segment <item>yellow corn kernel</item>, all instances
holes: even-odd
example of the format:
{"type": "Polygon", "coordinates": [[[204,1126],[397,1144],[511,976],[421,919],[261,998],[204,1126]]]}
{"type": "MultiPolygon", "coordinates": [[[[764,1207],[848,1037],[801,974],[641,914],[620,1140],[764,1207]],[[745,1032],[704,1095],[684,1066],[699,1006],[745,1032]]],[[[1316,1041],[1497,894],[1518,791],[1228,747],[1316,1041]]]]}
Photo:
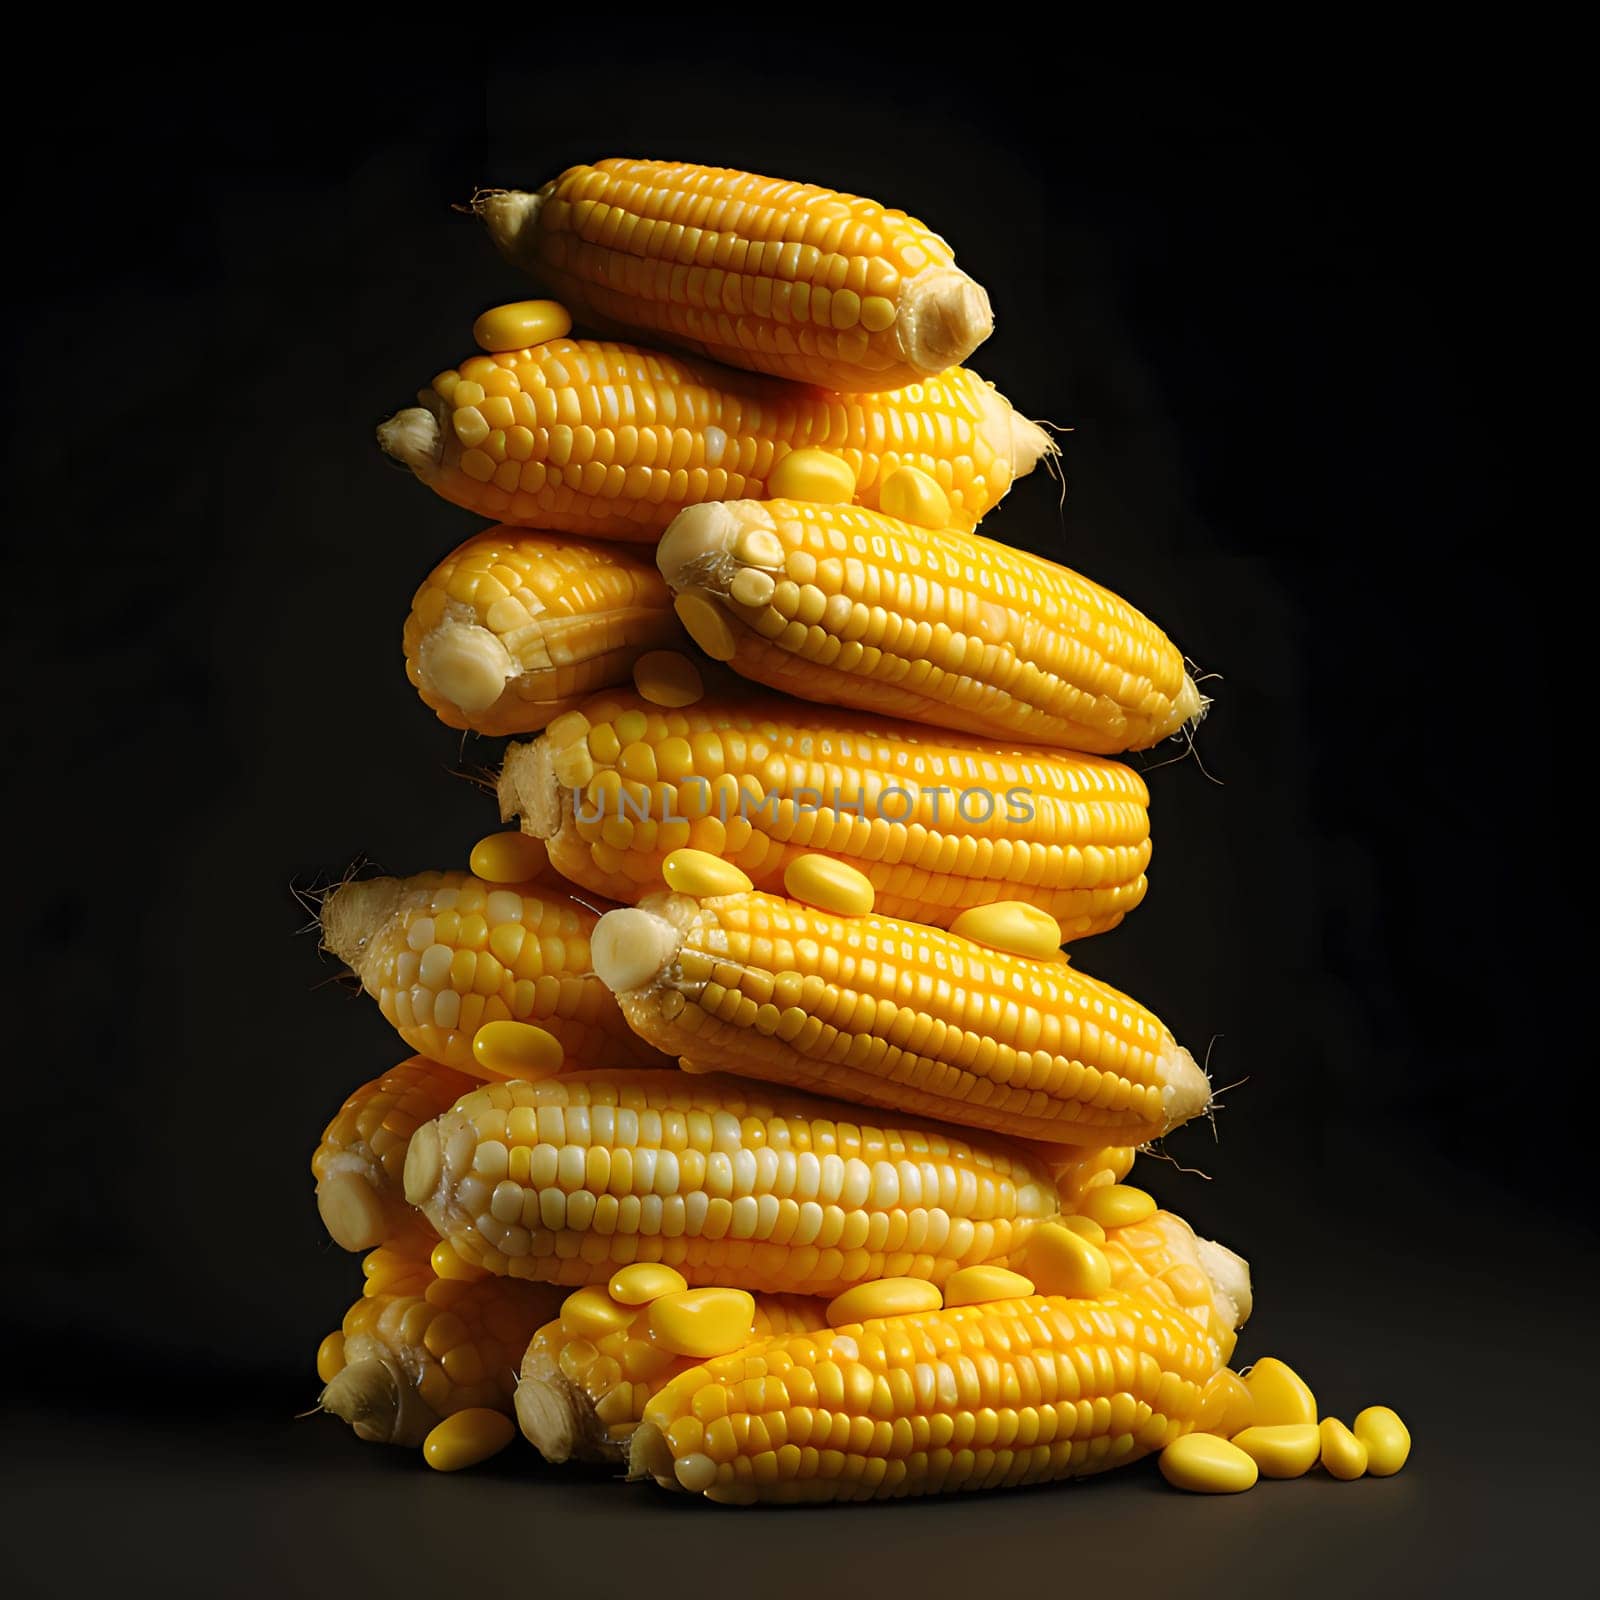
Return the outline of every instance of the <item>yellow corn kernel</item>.
{"type": "Polygon", "coordinates": [[[1368,1451],[1366,1445],[1337,1418],[1327,1417],[1320,1424],[1320,1462],[1330,1476],[1340,1481],[1354,1481],[1366,1473],[1368,1465],[1368,1451]]]}
{"type": "Polygon", "coordinates": [[[512,1442],[516,1431],[511,1419],[500,1412],[483,1408],[469,1408],[455,1413],[433,1428],[424,1442],[424,1454],[429,1466],[439,1471],[450,1472],[474,1466],[500,1452],[512,1442]]]}
{"type": "Polygon", "coordinates": [[[695,704],[703,697],[704,688],[702,676],[693,661],[678,651],[651,651],[641,656],[635,664],[633,674],[634,685],[641,696],[655,705],[671,708],[677,708],[695,704]]]}
{"type": "MultiPolygon", "coordinates": [[[[941,530],[950,524],[950,501],[935,479],[918,468],[903,465],[888,475],[880,489],[879,508],[887,515],[911,524],[941,530]]],[[[773,497],[800,498],[774,486],[768,486],[773,497]]]]}
{"type": "Polygon", "coordinates": [[[354,1091],[325,1130],[312,1160],[319,1214],[332,1239],[346,1250],[366,1250],[416,1230],[419,1219],[399,1188],[408,1141],[415,1127],[439,1115],[473,1086],[473,1078],[418,1056],[354,1091]]]}
{"type": "Polygon", "coordinates": [[[530,1081],[558,1072],[563,1065],[564,1052],[560,1043],[552,1034],[534,1025],[503,1019],[485,1024],[476,1030],[472,1043],[473,1055],[484,1076],[512,1078],[530,1081]]]}
{"type": "Polygon", "coordinates": [[[319,1346],[316,1357],[316,1369],[319,1379],[326,1385],[344,1368],[344,1337],[342,1331],[336,1331],[326,1336],[319,1346]]]}
{"type": "Polygon", "coordinates": [[[725,662],[733,658],[736,647],[734,631],[726,612],[719,603],[699,593],[678,594],[673,603],[675,614],[696,644],[713,660],[725,662]]]}
{"type": "Polygon", "coordinates": [[[832,1299],[827,1308],[827,1326],[834,1328],[878,1318],[910,1315],[940,1309],[943,1302],[940,1289],[925,1280],[908,1277],[894,1277],[861,1284],[832,1299]]]}
{"type": "Polygon", "coordinates": [[[653,342],[669,343],[735,366],[825,388],[876,393],[915,383],[968,356],[993,329],[987,294],[957,266],[946,241],[917,219],[869,200],[813,185],[679,162],[610,159],[572,167],[534,194],[492,190],[474,201],[500,251],[542,285],[552,287],[590,326],[645,329],[653,342]]]}
{"type": "Polygon", "coordinates": [[[1254,1427],[1317,1424],[1318,1408],[1313,1392],[1301,1377],[1285,1363],[1274,1357],[1262,1357],[1243,1375],[1253,1403],[1254,1427]]]}
{"type": "Polygon", "coordinates": [[[463,1260],[448,1242],[440,1240],[432,1249],[430,1256],[431,1269],[437,1278],[448,1281],[465,1282],[478,1282],[488,1276],[481,1267],[463,1260]]]}
{"type": "Polygon", "coordinates": [[[552,300],[533,300],[505,304],[491,308],[480,315],[473,326],[473,339],[482,350],[493,353],[510,352],[528,348],[552,339],[566,337],[571,331],[572,319],[565,307],[552,300]]]}
{"type": "Polygon", "coordinates": [[[589,1286],[576,1291],[562,1303],[560,1320],[564,1330],[572,1336],[598,1342],[620,1329],[630,1326],[636,1313],[634,1308],[617,1302],[601,1286],[589,1286]]]}
{"type": "Polygon", "coordinates": [[[959,1270],[946,1281],[943,1291],[943,1304],[947,1308],[1027,1297],[1036,1293],[1036,1285],[1020,1273],[994,1266],[974,1266],[959,1270]]]}
{"type": "Polygon", "coordinates": [[[1104,1245],[1106,1238],[1105,1228],[1091,1218],[1080,1214],[1065,1215],[1058,1220],[1060,1225],[1097,1245],[1104,1245]]]}
{"type": "Polygon", "coordinates": [[[658,774],[648,808],[651,818],[683,818],[689,844],[724,858],[766,892],[781,892],[786,867],[798,855],[819,849],[864,871],[873,883],[877,913],[944,928],[969,908],[1010,899],[1027,901],[1056,920],[1064,937],[1075,939],[1114,927],[1144,898],[1151,848],[1145,784],[1131,769],[1098,758],[954,735],[765,695],[716,695],[679,711],[664,710],[634,690],[600,694],[551,724],[542,738],[508,749],[499,779],[500,810],[546,841],[557,871],[595,893],[629,903],[658,878],[664,856],[685,843],[665,826],[638,824],[604,786],[623,779],[622,721],[637,714],[644,730],[634,737],[655,751],[658,774]]]}
{"type": "Polygon", "coordinates": [[[1196,1431],[1228,1438],[1255,1425],[1254,1400],[1244,1380],[1230,1369],[1224,1368],[1209,1381],[1203,1394],[1200,1412],[1196,1422],[1196,1431]]]}
{"type": "Polygon", "coordinates": [[[1143,1222],[1157,1211],[1156,1202],[1148,1193],[1134,1186],[1115,1184],[1093,1188],[1083,1197],[1082,1214],[1097,1222],[1104,1228],[1123,1227],[1143,1222]]]}
{"type": "Polygon", "coordinates": [[[1014,900],[998,902],[964,911],[951,925],[950,931],[975,943],[1021,956],[1042,960],[1056,959],[1063,941],[1062,931],[1055,918],[1027,902],[1014,900]]]}
{"type": "Polygon", "coordinates": [[[668,855],[662,863],[662,877],[673,892],[705,898],[748,892],[753,886],[748,876],[735,866],[706,851],[682,847],[668,855]]]}
{"type": "Polygon", "coordinates": [[[508,831],[489,835],[479,840],[471,852],[469,866],[473,875],[488,882],[499,884],[519,884],[544,876],[549,870],[548,854],[541,840],[517,831],[508,831]]]}
{"type": "Polygon", "coordinates": [[[815,503],[850,504],[856,493],[856,477],[849,464],[839,456],[820,449],[804,448],[788,452],[768,477],[768,493],[774,497],[815,503]]]}
{"type": "Polygon", "coordinates": [[[645,1262],[625,1267],[611,1276],[608,1287],[609,1296],[621,1305],[628,1306],[646,1305],[666,1295],[682,1293],[688,1288],[687,1280],[674,1268],[657,1263],[645,1262]]]}
{"type": "Polygon", "coordinates": [[[1251,1426],[1233,1436],[1232,1443],[1255,1461],[1262,1475],[1276,1479],[1287,1479],[1302,1476],[1316,1464],[1322,1440],[1317,1424],[1301,1424],[1251,1426]]]}
{"type": "Polygon", "coordinates": [[[746,1291],[722,1288],[703,1288],[672,1292],[650,1301],[648,1327],[654,1343],[675,1355],[705,1359],[724,1354],[742,1347],[754,1338],[754,1298],[746,1291]]]}
{"type": "Polygon", "coordinates": [[[1104,1251],[1079,1233],[1056,1223],[1048,1223],[1034,1230],[1023,1258],[1027,1273],[1041,1293],[1077,1299],[1094,1299],[1106,1293],[1111,1284],[1111,1268],[1104,1251]]]}
{"type": "Polygon", "coordinates": [[[788,896],[818,910],[843,916],[858,917],[870,915],[874,908],[875,893],[870,879],[858,869],[826,855],[812,853],[796,857],[785,870],[784,883],[788,896]]]}
{"type": "MultiPolygon", "coordinates": [[[[1023,476],[1057,448],[1046,431],[1018,415],[993,387],[960,366],[900,390],[855,396],[846,404],[833,394],[616,342],[562,338],[483,360],[514,393],[485,400],[479,385],[448,372],[377,430],[379,444],[440,496],[502,524],[563,531],[586,537],[654,542],[684,507],[764,496],[772,473],[800,447],[826,450],[853,471],[861,503],[875,506],[882,477],[897,464],[914,465],[939,479],[951,502],[952,527],[970,528],[1023,476]],[[503,398],[526,435],[512,452],[512,431],[490,424],[503,398]]],[[[815,511],[844,509],[794,501],[815,511]]]]}
{"type": "MultiPolygon", "coordinates": [[[[640,654],[683,644],[665,580],[642,553],[558,534],[502,526],[490,528],[463,543],[430,572],[415,593],[402,636],[408,677],[427,705],[448,725],[492,735],[535,732],[595,691],[627,685],[640,654]]],[[[505,433],[507,451],[514,457],[534,448],[535,433],[518,424],[505,433]]]]}
{"type": "Polygon", "coordinates": [[[825,505],[781,499],[737,499],[688,507],[675,518],[656,548],[658,570],[675,593],[680,616],[701,618],[714,655],[748,679],[803,699],[980,735],[1109,754],[1152,747],[1199,719],[1205,704],[1179,650],[1160,628],[1119,597],[1067,569],[954,526],[938,531],[915,527],[864,506],[825,505]],[[776,580],[766,601],[742,605],[731,588],[742,570],[763,569],[776,580]],[[756,539],[767,554],[777,544],[781,561],[753,559],[756,539]]]}
{"type": "Polygon", "coordinates": [[[1374,1406],[1365,1409],[1354,1418],[1353,1430],[1356,1438],[1365,1446],[1367,1453],[1366,1469],[1369,1476],[1386,1477],[1399,1472],[1405,1464],[1411,1449],[1411,1435],[1400,1417],[1388,1407],[1374,1406]]]}
{"type": "Polygon", "coordinates": [[[1173,1441],[1160,1453],[1159,1466],[1163,1477],[1174,1487],[1194,1493],[1238,1493],[1252,1488],[1258,1480],[1259,1469],[1255,1460],[1228,1441],[1209,1434],[1191,1433],[1173,1441]]]}

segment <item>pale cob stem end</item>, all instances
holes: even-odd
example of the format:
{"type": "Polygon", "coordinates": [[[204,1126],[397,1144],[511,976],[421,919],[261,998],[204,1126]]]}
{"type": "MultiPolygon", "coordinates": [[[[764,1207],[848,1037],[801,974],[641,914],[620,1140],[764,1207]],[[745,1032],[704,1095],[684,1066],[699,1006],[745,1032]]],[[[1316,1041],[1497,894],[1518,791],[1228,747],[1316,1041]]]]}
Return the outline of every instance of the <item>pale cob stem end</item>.
{"type": "Polygon", "coordinates": [[[432,411],[417,405],[398,412],[378,427],[377,436],[381,448],[390,456],[406,465],[420,478],[426,481],[432,477],[442,457],[443,435],[439,420],[432,411]]]}
{"type": "Polygon", "coordinates": [[[1212,703],[1210,698],[1202,695],[1193,677],[1186,672],[1183,685],[1175,702],[1175,712],[1180,720],[1179,732],[1187,731],[1192,734],[1202,723],[1212,703]]]}
{"type": "Polygon", "coordinates": [[[560,1465],[576,1457],[585,1460],[619,1459],[620,1452],[614,1445],[607,1451],[604,1430],[595,1414],[592,1401],[557,1369],[530,1373],[525,1365],[515,1392],[514,1403],[516,1418],[524,1436],[550,1464],[560,1465]]]}
{"type": "Polygon", "coordinates": [[[389,876],[344,883],[324,900],[320,915],[323,944],[359,977],[372,938],[395,912],[404,893],[403,881],[389,876]]]}
{"type": "Polygon", "coordinates": [[[1042,459],[1059,455],[1059,448],[1045,428],[1018,413],[1004,396],[990,384],[979,380],[976,385],[984,416],[982,426],[985,435],[997,453],[1003,453],[1008,443],[1013,479],[1030,474],[1042,459]]]}
{"type": "Polygon", "coordinates": [[[590,949],[595,973],[614,994],[627,995],[645,989],[660,978],[677,955],[681,943],[679,931],[664,918],[651,911],[633,907],[608,912],[600,918],[591,936],[590,949]]]}
{"type": "Polygon", "coordinates": [[[648,1422],[643,1422],[635,1430],[631,1437],[628,1450],[627,1477],[630,1482],[650,1477],[663,1487],[676,1488],[675,1463],[672,1451],[660,1429],[648,1422]]]}
{"type": "Polygon", "coordinates": [[[656,561],[661,575],[675,592],[699,586],[721,592],[726,588],[727,574],[733,565],[732,551],[742,526],[740,517],[724,502],[706,502],[688,507],[676,515],[657,546],[656,561]]]}
{"type": "Polygon", "coordinates": [[[370,1442],[419,1447],[439,1419],[386,1354],[370,1354],[351,1361],[326,1385],[319,1400],[322,1408],[350,1424],[359,1437],[370,1442]]]}
{"type": "Polygon", "coordinates": [[[906,361],[932,376],[964,362],[992,333],[994,324],[990,300],[982,287],[957,267],[929,267],[908,281],[902,291],[896,327],[897,342],[906,361]]]}
{"type": "Polygon", "coordinates": [[[336,1244],[348,1251],[363,1251],[381,1244],[386,1230],[381,1201],[371,1185],[355,1171],[335,1172],[317,1186],[316,1198],[319,1214],[327,1231],[336,1244]]]}
{"type": "Polygon", "coordinates": [[[1163,1060],[1163,1103],[1166,1120],[1165,1133],[1207,1110],[1211,1099],[1209,1078],[1188,1050],[1173,1043],[1163,1060]]]}
{"type": "Polygon", "coordinates": [[[468,716],[488,710],[501,697],[507,683],[519,675],[517,667],[501,639],[482,625],[448,616],[420,640],[417,657],[417,671],[421,685],[433,698],[450,703],[468,716]]]}
{"type": "Polygon", "coordinates": [[[543,194],[511,190],[485,189],[474,195],[471,208],[483,221],[496,248],[509,260],[526,270],[532,270],[534,257],[533,246],[534,229],[545,198],[543,194]]]}
{"type": "Polygon", "coordinates": [[[562,814],[560,786],[554,772],[553,759],[546,739],[540,738],[527,743],[509,745],[503,761],[497,787],[501,821],[519,818],[523,832],[543,840],[551,839],[561,830],[562,814]]]}
{"type": "Polygon", "coordinates": [[[1220,1310],[1231,1313],[1230,1331],[1236,1331],[1248,1321],[1253,1309],[1253,1293],[1248,1262],[1217,1241],[1196,1237],[1196,1245],[1199,1264],[1210,1280],[1220,1310]]]}

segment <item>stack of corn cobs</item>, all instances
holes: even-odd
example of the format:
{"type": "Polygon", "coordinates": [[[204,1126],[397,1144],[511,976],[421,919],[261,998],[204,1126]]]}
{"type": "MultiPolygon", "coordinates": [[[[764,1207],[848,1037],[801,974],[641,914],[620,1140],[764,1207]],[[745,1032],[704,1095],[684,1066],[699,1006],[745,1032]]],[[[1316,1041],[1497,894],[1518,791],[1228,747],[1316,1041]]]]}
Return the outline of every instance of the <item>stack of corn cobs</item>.
{"type": "Polygon", "coordinates": [[[476,206],[501,250],[555,296],[487,310],[473,330],[483,352],[444,372],[379,432],[382,446],[442,496],[493,521],[428,575],[404,629],[406,668],[420,696],[450,727],[512,737],[498,777],[503,822],[460,869],[347,882],[323,902],[323,934],[415,1055],[349,1097],[314,1154],[319,1210],[335,1241],[365,1255],[366,1291],[318,1353],[323,1405],[367,1439],[419,1446],[437,1468],[465,1467],[524,1435],[547,1459],[620,1463],[630,1476],[728,1503],[849,1500],[992,1488],[1092,1474],[1157,1452],[1172,1483],[1220,1492],[1322,1466],[1336,1479],[1398,1471],[1410,1442],[1397,1416],[1376,1406],[1345,1427],[1282,1362],[1228,1369],[1251,1299],[1247,1264],[1124,1182],[1140,1149],[1207,1110],[1208,1078],[1152,1012],[1069,963],[1063,944],[1114,927],[1144,896],[1150,847],[1144,782],[1110,757],[1186,734],[1205,707],[1178,649],[1134,607],[1072,572],[980,537],[978,521],[1055,447],[963,362],[991,331],[990,303],[937,235],[901,212],[815,187],[688,165],[616,160],[571,169],[537,194],[490,192],[476,206]]]}

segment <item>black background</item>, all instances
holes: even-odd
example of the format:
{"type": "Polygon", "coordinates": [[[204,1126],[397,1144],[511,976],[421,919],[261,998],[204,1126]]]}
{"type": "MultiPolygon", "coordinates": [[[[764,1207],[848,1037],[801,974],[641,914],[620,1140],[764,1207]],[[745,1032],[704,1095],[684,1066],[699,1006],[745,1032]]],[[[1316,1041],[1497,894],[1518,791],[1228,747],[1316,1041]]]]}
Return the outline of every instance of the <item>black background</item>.
{"type": "Polygon", "coordinates": [[[1565,673],[1544,529],[1521,502],[1506,441],[1529,392],[1508,377],[1530,292],[1518,282],[1522,114],[1457,47],[1318,52],[1272,72],[1227,51],[1120,58],[994,35],[950,44],[857,14],[757,35],[708,13],[675,42],[603,20],[506,36],[487,15],[434,21],[402,56],[272,47],[151,76],[97,63],[16,110],[30,153],[16,164],[7,347],[6,803],[12,846],[5,1030],[12,1071],[6,1230],[9,1563],[19,1592],[78,1592],[137,1572],[179,1592],[512,1582],[592,1595],[748,1581],[750,1593],[1086,1580],[1117,1592],[1474,1591],[1569,1560],[1588,1464],[1593,1231],[1582,1191],[1580,1067],[1587,1066],[1569,888],[1585,831],[1566,753],[1590,696],[1565,673]],[[1413,1425],[1413,1465],[1392,1482],[1270,1484],[1236,1502],[1188,1501],[1140,1469],[1088,1487],[874,1511],[728,1514],[510,1458],[450,1481],[314,1417],[313,1349],[359,1287],[359,1268],[320,1234],[306,1160],[342,1094],[404,1054],[372,1005],[334,986],[291,892],[366,856],[397,872],[457,863],[495,820],[492,800],[460,775],[495,759],[434,721],[404,684],[398,633],[414,583],[475,524],[378,456],[372,426],[469,349],[473,316],[526,290],[456,204],[480,182],[533,186],[571,162],[613,153],[678,156],[802,177],[890,200],[933,223],[995,299],[999,329],[974,363],[1026,412],[1066,426],[1066,500],[1042,473],[1020,484],[985,530],[1074,565],[1133,599],[1220,680],[1195,761],[1148,757],[1157,848],[1147,905],[1074,959],[1151,1003],[1231,1089],[1215,1130],[1191,1126],[1139,1180],[1253,1261],[1259,1308],[1240,1359],[1274,1351],[1303,1367],[1333,1412],[1391,1402],[1413,1425]]]}

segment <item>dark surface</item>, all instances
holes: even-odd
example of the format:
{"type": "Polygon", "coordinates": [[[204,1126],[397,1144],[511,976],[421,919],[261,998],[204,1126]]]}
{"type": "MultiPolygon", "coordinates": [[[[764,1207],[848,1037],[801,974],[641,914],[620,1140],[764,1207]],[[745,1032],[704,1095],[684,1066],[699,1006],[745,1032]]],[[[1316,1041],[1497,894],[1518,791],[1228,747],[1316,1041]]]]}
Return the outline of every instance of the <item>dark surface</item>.
{"type": "Polygon", "coordinates": [[[1579,1102],[1578,945],[1560,915],[1581,826],[1569,814],[1560,625],[1531,622],[1547,578],[1543,528],[1511,515],[1506,382],[1517,111],[1445,48],[1376,63],[1327,52],[1291,78],[1231,61],[1028,57],[928,65],[942,92],[925,102],[903,44],[885,86],[859,95],[801,51],[813,78],[749,75],[694,40],[638,58],[542,27],[516,69],[265,52],[156,80],[90,68],[22,119],[51,155],[18,173],[15,216],[42,220],[11,303],[5,437],[15,562],[4,602],[12,1005],[12,1148],[22,1154],[4,1243],[12,1355],[5,1508],[13,1592],[83,1592],[144,1572],[173,1592],[451,1592],[488,1576],[559,1595],[677,1591],[748,1578],[750,1593],[1005,1583],[1207,1593],[1485,1592],[1576,1558],[1589,1463],[1593,1227],[1579,1201],[1587,1163],[1551,1152],[1579,1102]],[[575,159],[627,152],[685,156],[812,178],[890,199],[939,226],[996,300],[1000,329],[975,363],[1026,411],[1068,426],[1066,509],[1044,477],[1021,484],[985,531],[1064,559],[1131,597],[1222,680],[1194,762],[1149,758],[1157,849],[1148,904],[1074,958],[1150,1002],[1234,1090],[1219,1121],[1171,1140],[1173,1157],[1215,1180],[1146,1163],[1140,1180],[1254,1261],[1260,1308],[1240,1358],[1273,1350],[1304,1366],[1331,1409],[1393,1403],[1418,1437],[1413,1467],[1391,1483],[1271,1485],[1234,1503],[1185,1501],[1142,1470],[1092,1488],[873,1512],[725,1514],[523,1464],[447,1481],[294,1410],[312,1401],[311,1352],[357,1288],[358,1267],[320,1237],[304,1163],[340,1096],[401,1054],[374,1007],[332,988],[290,893],[365,854],[395,871],[455,863],[495,820],[491,801],[452,773],[492,766],[496,748],[443,730],[405,687],[397,634],[414,583],[473,523],[378,458],[371,426],[469,348],[472,317],[523,288],[453,204],[480,182],[535,184],[575,159]]]}

